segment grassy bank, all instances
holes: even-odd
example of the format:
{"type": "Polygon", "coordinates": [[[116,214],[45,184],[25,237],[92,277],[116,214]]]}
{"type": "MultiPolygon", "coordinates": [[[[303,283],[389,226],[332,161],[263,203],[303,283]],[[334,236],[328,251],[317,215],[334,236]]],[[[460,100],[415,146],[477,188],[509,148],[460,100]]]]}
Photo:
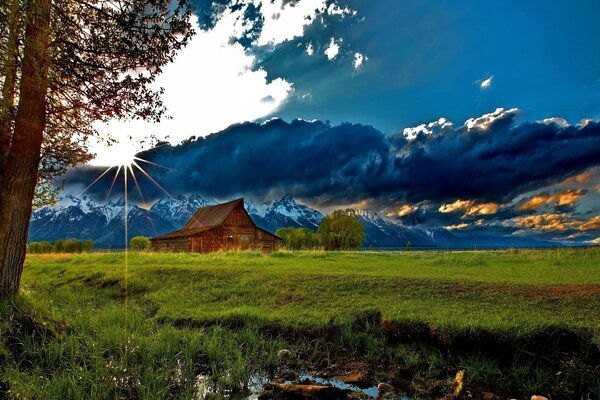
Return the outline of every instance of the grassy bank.
{"type": "Polygon", "coordinates": [[[482,252],[337,253],[319,252],[293,253],[171,254],[129,253],[126,277],[123,253],[28,256],[21,295],[13,301],[0,303],[2,342],[0,346],[0,392],[8,386],[12,397],[32,398],[76,398],[146,398],[192,398],[197,375],[209,375],[219,395],[241,391],[254,373],[312,370],[333,374],[358,370],[368,375],[371,382],[390,382],[408,392],[426,395],[433,386],[444,393],[458,369],[465,369],[467,389],[511,395],[552,394],[554,398],[600,398],[600,372],[597,361],[600,338],[600,251],[596,249],[482,252]]]}

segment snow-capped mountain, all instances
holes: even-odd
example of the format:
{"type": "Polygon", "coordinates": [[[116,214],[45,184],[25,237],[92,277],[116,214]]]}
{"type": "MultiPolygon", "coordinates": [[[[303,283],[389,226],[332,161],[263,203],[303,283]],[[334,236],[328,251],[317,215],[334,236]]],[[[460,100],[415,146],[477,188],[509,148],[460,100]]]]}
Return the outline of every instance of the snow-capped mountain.
{"type": "MultiPolygon", "coordinates": [[[[125,241],[125,213],[126,205],[123,199],[101,203],[85,196],[78,198],[67,196],[55,205],[36,210],[31,217],[29,236],[30,241],[54,241],[68,238],[93,239],[98,247],[123,248],[125,241]]],[[[465,237],[442,228],[425,230],[417,226],[405,226],[373,211],[358,210],[357,217],[365,226],[365,246],[382,247],[404,247],[408,241],[415,247],[495,247],[537,246],[545,244],[531,239],[513,237],[509,238],[483,235],[465,237]]],[[[181,229],[199,207],[215,204],[215,201],[195,194],[188,196],[160,199],[148,209],[142,208],[134,204],[128,204],[128,238],[139,235],[151,237],[181,229]]],[[[305,227],[316,230],[324,216],[321,212],[299,203],[291,196],[285,196],[280,199],[269,203],[257,204],[250,200],[245,199],[245,207],[257,225],[272,232],[281,227],[305,227]]]]}
{"type": "Polygon", "coordinates": [[[173,198],[165,198],[154,203],[150,209],[153,213],[157,214],[175,226],[182,227],[188,221],[198,208],[216,204],[214,200],[210,199],[206,199],[198,195],[194,194],[187,197],[180,195],[173,198]]]}
{"type": "Polygon", "coordinates": [[[258,208],[254,205],[250,203],[250,209],[246,206],[249,213],[253,218],[256,224],[268,230],[274,231],[280,227],[305,227],[316,230],[324,216],[322,213],[305,205],[297,203],[291,196],[285,196],[280,199],[266,204],[262,208],[258,208]]]}
{"type": "MultiPolygon", "coordinates": [[[[70,196],[66,196],[55,205],[42,208],[32,214],[29,231],[29,241],[41,241],[45,240],[53,242],[59,239],[73,238],[94,240],[98,246],[107,247],[122,247],[125,242],[125,201],[121,199],[104,203],[99,203],[88,197],[77,198],[70,196]]],[[[153,236],[176,229],[171,222],[152,212],[139,207],[134,204],[129,204],[127,208],[129,237],[140,235],[153,236]]]]}
{"type": "Polygon", "coordinates": [[[364,210],[357,210],[357,217],[365,226],[365,237],[364,246],[381,246],[388,247],[405,246],[409,241],[413,246],[424,247],[428,247],[435,246],[435,242],[428,236],[426,232],[418,228],[403,226],[376,212],[364,210]]]}

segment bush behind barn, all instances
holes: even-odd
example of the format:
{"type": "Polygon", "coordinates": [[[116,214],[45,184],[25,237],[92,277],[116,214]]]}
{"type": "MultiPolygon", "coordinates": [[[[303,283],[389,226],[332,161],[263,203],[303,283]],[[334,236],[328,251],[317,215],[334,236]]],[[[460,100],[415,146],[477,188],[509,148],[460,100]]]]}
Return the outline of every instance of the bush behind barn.
{"type": "Polygon", "coordinates": [[[151,246],[151,242],[149,238],[144,236],[134,236],[130,241],[130,249],[136,251],[146,251],[150,250],[151,246]]]}
{"type": "Polygon", "coordinates": [[[37,242],[32,242],[27,245],[27,253],[34,254],[66,253],[84,253],[91,252],[94,248],[94,240],[80,240],[71,238],[69,239],[64,239],[56,240],[53,244],[47,241],[37,242]]]}
{"type": "Polygon", "coordinates": [[[308,250],[324,248],[326,250],[352,250],[356,249],[363,243],[364,237],[364,224],[357,220],[355,210],[349,209],[345,210],[334,210],[322,220],[316,233],[307,228],[281,227],[274,233],[283,239],[283,243],[286,248],[292,250],[308,250]]]}

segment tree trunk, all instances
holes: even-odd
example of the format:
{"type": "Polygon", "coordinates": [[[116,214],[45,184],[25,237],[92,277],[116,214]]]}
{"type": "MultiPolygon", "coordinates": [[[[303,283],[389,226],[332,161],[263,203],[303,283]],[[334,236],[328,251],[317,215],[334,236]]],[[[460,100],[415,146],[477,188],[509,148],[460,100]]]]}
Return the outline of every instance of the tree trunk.
{"type": "Polygon", "coordinates": [[[18,45],[19,31],[19,25],[18,23],[20,0],[12,0],[11,5],[8,26],[9,33],[7,47],[6,60],[3,71],[5,76],[4,83],[2,90],[2,100],[0,106],[0,180],[1,182],[9,152],[12,133],[13,121],[13,113],[15,94],[15,88],[17,76],[18,45]]]}
{"type": "Polygon", "coordinates": [[[0,200],[0,298],[16,293],[19,287],[25,255],[29,223],[40,158],[40,154],[46,120],[46,95],[48,84],[48,48],[51,0],[28,0],[27,5],[24,55],[22,65],[22,75],[19,93],[19,102],[16,115],[14,133],[1,185],[0,200]]]}

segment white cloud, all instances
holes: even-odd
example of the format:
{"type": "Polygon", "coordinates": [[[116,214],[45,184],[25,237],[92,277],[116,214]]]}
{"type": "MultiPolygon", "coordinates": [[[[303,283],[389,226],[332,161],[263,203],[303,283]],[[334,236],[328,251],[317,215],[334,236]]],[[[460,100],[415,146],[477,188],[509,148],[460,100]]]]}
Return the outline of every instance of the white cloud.
{"type": "Polygon", "coordinates": [[[418,126],[414,127],[405,128],[403,131],[403,135],[406,139],[410,140],[414,140],[419,134],[430,135],[440,133],[447,129],[452,128],[453,123],[442,117],[435,121],[426,124],[422,124],[418,126]]]}
{"type": "Polygon", "coordinates": [[[310,56],[312,56],[314,53],[314,49],[312,43],[309,43],[306,48],[306,53],[310,56]]]}
{"type": "Polygon", "coordinates": [[[497,108],[493,113],[485,114],[483,116],[476,118],[471,118],[466,121],[464,125],[468,131],[477,130],[484,131],[489,129],[493,125],[495,121],[512,115],[513,116],[520,114],[520,110],[516,108],[506,110],[503,108],[497,108]]]}
{"type": "Polygon", "coordinates": [[[260,35],[257,42],[258,45],[275,45],[293,39],[293,38],[303,36],[305,27],[313,23],[317,14],[327,11],[327,0],[304,0],[293,3],[289,2],[284,6],[283,0],[254,0],[255,5],[261,4],[261,13],[264,18],[264,24],[260,35]]]}
{"type": "Polygon", "coordinates": [[[547,118],[541,121],[537,121],[543,124],[549,125],[553,124],[563,128],[571,125],[563,118],[557,117],[550,117],[552,118],[547,118]]]}
{"type": "Polygon", "coordinates": [[[339,15],[343,17],[347,16],[348,15],[353,15],[353,16],[357,15],[357,11],[353,10],[346,6],[345,8],[341,8],[338,4],[333,3],[332,2],[327,9],[327,13],[330,15],[339,15]]]}
{"type": "Polygon", "coordinates": [[[362,54],[358,52],[357,51],[354,55],[354,62],[353,64],[355,69],[359,69],[363,64],[364,62],[368,60],[368,57],[367,57],[362,54]]]}
{"type": "Polygon", "coordinates": [[[480,86],[481,89],[484,90],[488,89],[491,85],[494,77],[493,75],[481,81],[480,86]]]}
{"type": "Polygon", "coordinates": [[[110,134],[121,140],[131,137],[122,152],[99,144],[92,144],[92,151],[98,153],[99,157],[91,163],[98,165],[113,165],[120,162],[114,156],[130,149],[135,142],[155,134],[160,140],[168,135],[170,143],[178,143],[193,135],[202,136],[222,130],[231,124],[258,119],[272,114],[284,103],[293,89],[291,83],[281,78],[269,80],[264,69],[253,69],[255,62],[254,56],[248,54],[240,44],[230,44],[229,40],[232,34],[237,28],[237,14],[228,12],[223,16],[212,30],[199,32],[177,56],[174,62],[166,66],[156,84],[165,88],[163,100],[172,119],[163,121],[159,124],[153,124],[142,121],[115,121],[98,127],[103,135],[110,134]]]}
{"type": "Polygon", "coordinates": [[[327,56],[328,60],[332,60],[338,55],[339,51],[339,45],[335,42],[334,38],[331,38],[329,45],[325,51],[324,54],[327,56]]]}

